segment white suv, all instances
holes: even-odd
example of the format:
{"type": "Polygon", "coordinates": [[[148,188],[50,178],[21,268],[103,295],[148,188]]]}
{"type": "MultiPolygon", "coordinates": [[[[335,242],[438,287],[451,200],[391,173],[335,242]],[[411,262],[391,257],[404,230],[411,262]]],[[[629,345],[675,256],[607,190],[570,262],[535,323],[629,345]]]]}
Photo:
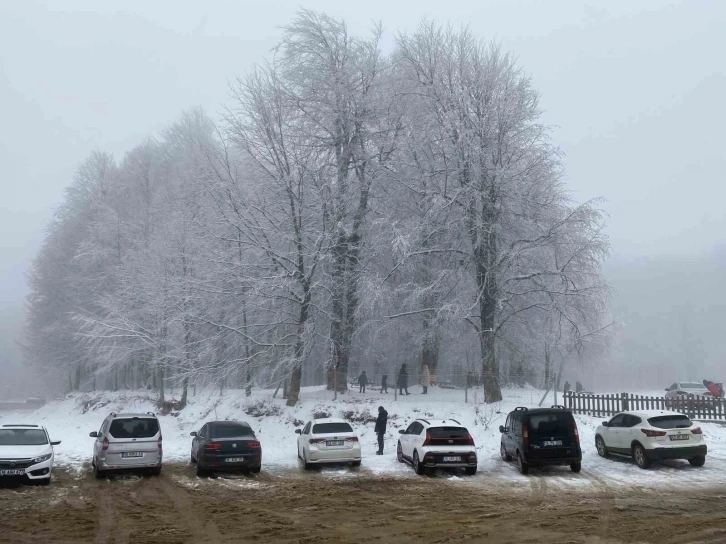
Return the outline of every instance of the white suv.
{"type": "Polygon", "coordinates": [[[598,427],[596,432],[595,445],[600,456],[605,457],[611,454],[633,457],[639,467],[646,468],[654,461],[665,459],[687,459],[691,465],[699,467],[704,465],[707,452],[707,447],[703,439],[702,431],[684,414],[666,411],[645,411],[641,412],[624,412],[618,414],[598,427]]]}
{"type": "Polygon", "coordinates": [[[476,474],[477,468],[477,457],[475,443],[469,431],[454,419],[443,420],[423,419],[416,419],[405,431],[401,429],[397,449],[398,462],[410,462],[418,475],[424,474],[427,468],[465,468],[466,473],[470,475],[476,474]]]}
{"type": "Polygon", "coordinates": [[[54,456],[53,446],[60,444],[60,441],[51,441],[45,428],[38,425],[21,425],[5,424],[0,427],[0,479],[7,477],[23,477],[46,486],[50,483],[54,456]]]}

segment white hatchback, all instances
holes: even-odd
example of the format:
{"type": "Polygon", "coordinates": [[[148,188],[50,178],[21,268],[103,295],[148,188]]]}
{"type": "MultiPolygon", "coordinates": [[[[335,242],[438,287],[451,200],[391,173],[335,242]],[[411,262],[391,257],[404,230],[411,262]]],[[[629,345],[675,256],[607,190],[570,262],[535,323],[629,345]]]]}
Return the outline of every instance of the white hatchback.
{"type": "Polygon", "coordinates": [[[53,446],[60,444],[60,441],[51,441],[45,428],[38,425],[19,425],[5,424],[0,427],[0,479],[8,477],[25,478],[30,481],[46,485],[50,484],[54,457],[53,446]]]}
{"type": "Polygon", "coordinates": [[[303,461],[305,469],[309,469],[313,465],[332,463],[351,463],[353,467],[361,465],[361,449],[359,439],[349,423],[342,419],[334,418],[312,419],[301,429],[294,431],[298,434],[297,445],[298,457],[303,461]]]}
{"type": "Polygon", "coordinates": [[[477,457],[475,443],[469,431],[454,419],[443,420],[423,419],[416,419],[405,431],[401,429],[397,449],[397,457],[399,462],[410,462],[417,474],[422,475],[427,468],[465,468],[466,474],[473,475],[477,472],[477,457]]]}
{"type": "Polygon", "coordinates": [[[707,448],[700,427],[696,426],[686,415],[675,412],[657,410],[653,411],[623,412],[604,422],[597,428],[595,442],[598,453],[602,458],[613,454],[632,457],[640,468],[647,468],[654,461],[666,459],[687,459],[691,465],[699,467],[704,465],[707,452],[707,448]]]}

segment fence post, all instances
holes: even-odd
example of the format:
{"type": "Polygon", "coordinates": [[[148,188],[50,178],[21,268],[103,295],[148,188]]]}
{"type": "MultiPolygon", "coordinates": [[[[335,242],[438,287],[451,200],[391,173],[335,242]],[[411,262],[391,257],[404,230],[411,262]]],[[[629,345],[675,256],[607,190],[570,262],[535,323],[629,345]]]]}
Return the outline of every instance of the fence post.
{"type": "Polygon", "coordinates": [[[621,403],[622,409],[619,411],[627,411],[630,409],[629,406],[628,394],[624,392],[621,395],[621,403]]]}

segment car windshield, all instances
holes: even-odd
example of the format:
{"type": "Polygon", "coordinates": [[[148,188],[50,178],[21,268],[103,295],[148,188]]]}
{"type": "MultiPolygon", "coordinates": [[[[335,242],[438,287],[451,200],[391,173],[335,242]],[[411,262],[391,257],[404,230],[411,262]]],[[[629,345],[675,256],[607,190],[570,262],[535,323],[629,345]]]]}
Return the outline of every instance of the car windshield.
{"type": "Polygon", "coordinates": [[[688,428],[692,426],[692,422],[686,415],[667,415],[665,416],[660,416],[649,418],[648,422],[651,426],[662,429],[667,429],[688,428]]]}
{"type": "Polygon", "coordinates": [[[462,427],[432,427],[428,429],[427,433],[433,438],[450,439],[467,438],[469,437],[469,433],[467,429],[462,427]]]}
{"type": "Polygon", "coordinates": [[[688,382],[684,383],[681,383],[680,386],[681,389],[697,389],[702,390],[706,389],[704,385],[700,383],[694,382],[688,382]]]}
{"type": "Polygon", "coordinates": [[[529,427],[531,432],[536,433],[543,433],[548,434],[556,432],[569,431],[573,428],[573,416],[568,412],[560,411],[556,412],[537,414],[532,414],[529,419],[529,427]]]}
{"type": "Polygon", "coordinates": [[[313,434],[332,434],[347,433],[354,432],[349,424],[344,422],[338,423],[322,423],[313,425],[313,429],[312,430],[313,434]]]}
{"type": "Polygon", "coordinates": [[[109,432],[112,437],[120,439],[131,438],[150,438],[155,436],[159,430],[159,426],[158,421],[154,418],[139,418],[135,417],[126,419],[115,419],[110,426],[109,432]]]}
{"type": "Polygon", "coordinates": [[[4,446],[15,445],[43,445],[48,444],[47,436],[44,430],[40,429],[0,429],[0,445],[4,446]]]}
{"type": "Polygon", "coordinates": [[[211,427],[211,437],[216,439],[241,437],[246,436],[254,436],[252,429],[250,427],[241,425],[216,425],[211,427]]]}

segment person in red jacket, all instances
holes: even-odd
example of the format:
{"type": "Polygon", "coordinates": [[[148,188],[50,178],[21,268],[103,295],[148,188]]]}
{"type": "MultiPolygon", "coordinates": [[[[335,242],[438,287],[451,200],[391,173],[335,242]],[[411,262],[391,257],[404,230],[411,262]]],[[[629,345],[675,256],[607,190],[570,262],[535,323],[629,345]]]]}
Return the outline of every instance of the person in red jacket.
{"type": "Polygon", "coordinates": [[[715,398],[721,398],[723,394],[722,389],[715,383],[709,380],[704,379],[703,384],[715,398]]]}

